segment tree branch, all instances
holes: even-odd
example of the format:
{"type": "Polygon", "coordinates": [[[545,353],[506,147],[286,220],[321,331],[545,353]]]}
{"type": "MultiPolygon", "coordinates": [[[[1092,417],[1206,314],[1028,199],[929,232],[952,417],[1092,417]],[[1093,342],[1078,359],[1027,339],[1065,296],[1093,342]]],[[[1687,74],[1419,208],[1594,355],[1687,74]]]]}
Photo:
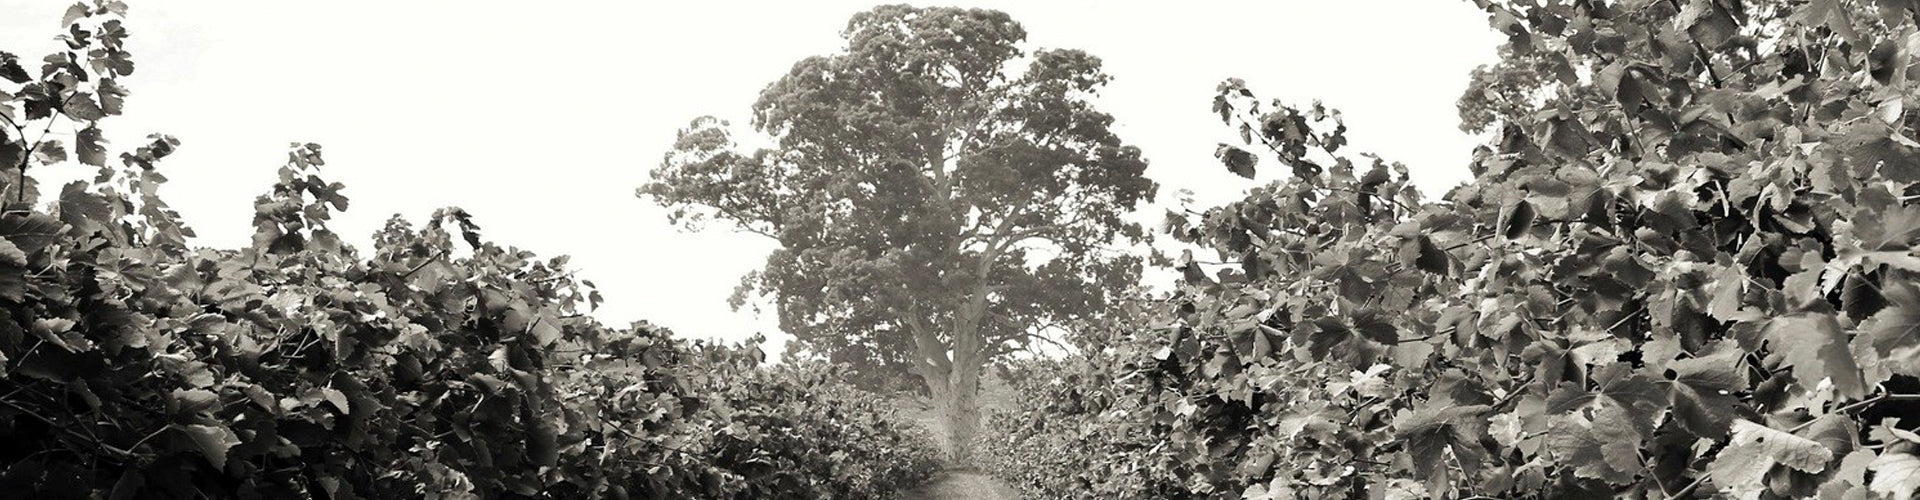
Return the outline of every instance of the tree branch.
{"type": "Polygon", "coordinates": [[[919,355],[913,365],[917,370],[922,370],[922,374],[931,389],[937,379],[944,379],[945,372],[950,370],[952,362],[947,356],[950,347],[940,342],[935,333],[926,324],[918,305],[914,304],[909,306],[905,320],[919,355]]]}
{"type": "Polygon", "coordinates": [[[0,398],[0,403],[10,407],[42,422],[49,426],[60,430],[67,435],[73,438],[93,445],[124,458],[138,456],[134,452],[118,448],[97,439],[89,437],[73,430],[70,426],[64,425],[40,414],[29,408],[20,405],[6,398],[0,398]]]}
{"type": "Polygon", "coordinates": [[[443,249],[435,255],[415,266],[407,272],[399,276],[402,280],[406,279],[421,270],[425,267],[443,258],[449,252],[443,249]]]}
{"type": "MultiPolygon", "coordinates": [[[[65,106],[79,93],[75,92],[69,94],[61,103],[54,114],[47,118],[47,122],[38,139],[24,152],[17,168],[19,177],[15,200],[15,204],[24,204],[24,192],[27,182],[27,177],[26,173],[33,155],[44,142],[52,127],[64,113],[65,106]]],[[[24,131],[20,131],[22,141],[24,141],[24,131]]],[[[5,193],[0,193],[1,197],[5,193]]]]}

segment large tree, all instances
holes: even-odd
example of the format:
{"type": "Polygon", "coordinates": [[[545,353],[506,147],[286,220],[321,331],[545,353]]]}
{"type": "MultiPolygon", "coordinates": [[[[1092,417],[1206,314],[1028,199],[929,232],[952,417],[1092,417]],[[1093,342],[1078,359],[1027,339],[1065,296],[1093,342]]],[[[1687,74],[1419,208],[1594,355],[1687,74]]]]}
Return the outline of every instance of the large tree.
{"type": "Polygon", "coordinates": [[[748,151],[735,144],[724,122],[702,117],[685,130],[640,194],[672,209],[673,221],[696,226],[711,216],[779,242],[764,269],[745,278],[742,289],[772,297],[783,327],[808,349],[829,355],[849,353],[905,367],[923,381],[949,425],[956,458],[963,455],[978,423],[977,389],[982,366],[994,357],[1023,348],[1047,325],[1075,320],[1104,307],[1111,288],[1134,283],[1141,260],[1110,248],[1142,241],[1144,231],[1121,216],[1152,197],[1157,185],[1142,176],[1147,163],[1110,130],[1112,117],[1095,109],[1089,99],[1109,80],[1096,57],[1075,50],[1022,51],[1025,30],[1004,13],[989,10],[884,6],[854,16],[842,34],[847,43],[840,53],[806,58],[765,89],[754,107],[753,124],[774,146],[748,151]]]}

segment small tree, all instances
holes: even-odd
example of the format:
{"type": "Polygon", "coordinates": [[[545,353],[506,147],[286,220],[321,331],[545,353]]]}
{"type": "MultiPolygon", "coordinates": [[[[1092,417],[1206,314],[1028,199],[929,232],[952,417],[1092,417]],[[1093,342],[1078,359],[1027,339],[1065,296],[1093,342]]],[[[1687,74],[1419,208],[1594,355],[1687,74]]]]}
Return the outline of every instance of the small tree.
{"type": "Polygon", "coordinates": [[[992,358],[1024,347],[1047,324],[1073,320],[1105,306],[1108,289],[1136,281],[1141,260],[1102,249],[1107,244],[1142,242],[1143,230],[1120,216],[1153,196],[1156,185],[1142,175],[1147,163],[1108,129],[1114,119],[1094,108],[1088,99],[1109,80],[1096,57],[1074,50],[1023,51],[1024,29],[1003,12],[885,5],[853,17],[843,35],[848,45],[838,54],[807,58],[761,93],[752,124],[775,143],[771,148],[743,152],[718,120],[703,117],[681,132],[673,150],[639,193],[673,209],[672,220],[693,227],[713,216],[781,243],[762,270],[743,279],[742,291],[773,296],[783,327],[805,347],[824,353],[866,351],[876,362],[904,365],[925,383],[950,426],[955,458],[964,457],[979,414],[975,398],[982,366],[992,358]],[[1025,72],[1008,72],[1023,61],[1025,72]]]}

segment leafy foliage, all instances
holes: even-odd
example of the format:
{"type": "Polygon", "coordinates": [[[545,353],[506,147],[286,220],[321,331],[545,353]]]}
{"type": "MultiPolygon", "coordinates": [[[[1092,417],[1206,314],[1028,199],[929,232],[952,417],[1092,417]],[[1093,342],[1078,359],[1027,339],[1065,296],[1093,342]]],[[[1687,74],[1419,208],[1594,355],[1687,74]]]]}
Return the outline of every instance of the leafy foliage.
{"type": "Polygon", "coordinates": [[[1014,389],[1022,395],[1015,410],[990,413],[976,446],[983,451],[976,461],[983,469],[1022,491],[1026,498],[1072,499],[1079,498],[1171,498],[1185,491],[1180,483],[1163,472],[1180,463],[1177,458],[1159,453],[1155,446],[1158,427],[1138,416],[1152,412],[1136,394],[1145,390],[1136,383],[1114,380],[1103,364],[1118,361],[1110,358],[1079,358],[1060,360],[1023,360],[1012,363],[1012,379],[1019,381],[1014,389]]]}
{"type": "MultiPolygon", "coordinates": [[[[1083,355],[1086,376],[1117,391],[1067,425],[1027,431],[1040,442],[1127,443],[1171,460],[1125,459],[1102,464],[1145,464],[1125,478],[1016,455],[1015,477],[1044,491],[1127,491],[1120,484],[1174,485],[1174,490],[1119,494],[1131,498],[1718,496],[1737,497],[1912,498],[1916,485],[1912,418],[1920,386],[1912,349],[1920,144],[1915,139],[1920,7],[1906,0],[1670,0],[1477,2],[1508,40],[1501,64],[1480,70],[1460,104],[1465,128],[1493,133],[1472,166],[1476,178],[1433,203],[1422,200],[1399,165],[1341,154],[1346,128],[1331,111],[1260,102],[1237,80],[1222,84],[1214,109],[1291,175],[1197,218],[1174,215],[1165,227],[1178,238],[1216,250],[1224,264],[1183,261],[1184,278],[1157,319],[1143,322],[1124,340],[1083,355]]],[[[1236,174],[1257,166],[1226,147],[1216,154],[1236,174]]],[[[1007,428],[1035,429],[1044,410],[1007,428]]]]}
{"type": "Polygon", "coordinates": [[[563,258],[545,259],[483,240],[476,223],[460,209],[440,210],[421,228],[396,218],[374,237],[373,250],[364,256],[327,228],[332,213],[348,208],[342,185],[321,178],[321,147],[295,143],[271,191],[257,198],[253,245],[235,250],[189,249],[190,230],[156,193],[165,179],[154,166],[180,144],[162,135],[109,163],[99,123],[120,113],[127,90],[115,81],[135,68],[124,48],[123,3],[101,0],[68,10],[64,51],[46,57],[36,78],[11,53],[0,53],[0,112],[5,211],[0,217],[0,406],[0,489],[32,498],[518,498],[882,498],[931,474],[931,443],[863,395],[839,384],[820,366],[758,369],[759,348],[692,344],[644,323],[616,330],[585,316],[601,300],[590,283],[574,279],[563,258]],[[94,181],[68,184],[43,205],[30,170],[70,159],[99,168],[94,181]],[[45,133],[61,122],[78,129],[72,149],[45,133]]]}
{"type": "Polygon", "coordinates": [[[740,356],[736,349],[702,346],[697,349],[713,359],[695,378],[705,381],[698,392],[707,403],[726,405],[716,412],[725,417],[705,420],[706,432],[688,432],[688,436],[712,436],[706,447],[714,464],[741,476],[745,485],[735,495],[744,498],[894,498],[899,489],[920,483],[932,476],[940,462],[932,436],[895,412],[895,403],[844,383],[849,373],[845,366],[832,366],[793,360],[771,368],[759,366],[758,356],[740,356]]]}

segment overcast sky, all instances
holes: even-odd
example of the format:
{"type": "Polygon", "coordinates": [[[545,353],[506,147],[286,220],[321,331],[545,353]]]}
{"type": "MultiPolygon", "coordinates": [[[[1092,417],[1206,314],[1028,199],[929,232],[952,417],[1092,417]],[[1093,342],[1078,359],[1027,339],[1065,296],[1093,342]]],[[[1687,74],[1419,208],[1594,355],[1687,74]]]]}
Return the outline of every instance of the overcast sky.
{"type": "MultiPolygon", "coordinates": [[[[328,179],[345,183],[353,205],[333,226],[360,243],[394,213],[420,222],[437,207],[462,206],[475,215],[487,238],[547,255],[565,254],[609,299],[597,316],[616,325],[643,318],[687,336],[739,339],[761,331],[781,341],[772,312],[730,311],[725,301],[741,275],[760,266],[772,243],[716,225],[699,234],[668,226],[662,210],[632,195],[688,120],[708,113],[743,124],[759,91],[804,57],[834,52],[848,17],[873,5],[870,1],[332,1],[320,2],[170,0],[129,2],[130,50],[139,66],[122,84],[132,89],[125,115],[106,124],[115,153],[153,132],[174,134],[184,147],[160,166],[173,181],[162,191],[208,246],[237,247],[248,243],[253,197],[269,189],[290,141],[323,143],[328,179]]],[[[1262,96],[1305,104],[1315,97],[1343,110],[1354,147],[1409,164],[1417,182],[1431,197],[1464,180],[1474,139],[1458,131],[1454,104],[1472,67],[1493,62],[1498,38],[1470,2],[1446,0],[1291,0],[1252,2],[979,1],[951,2],[1006,11],[1029,31],[1029,48],[1079,48],[1102,58],[1115,79],[1101,97],[1121,136],[1144,150],[1165,204],[1183,187],[1208,204],[1231,200],[1256,183],[1233,176],[1210,157],[1215,145],[1234,136],[1208,109],[1217,82],[1239,76],[1262,96]]],[[[33,62],[55,48],[63,0],[0,0],[0,48],[33,62]]],[[[90,176],[90,166],[45,168],[42,175],[90,176]]]]}

